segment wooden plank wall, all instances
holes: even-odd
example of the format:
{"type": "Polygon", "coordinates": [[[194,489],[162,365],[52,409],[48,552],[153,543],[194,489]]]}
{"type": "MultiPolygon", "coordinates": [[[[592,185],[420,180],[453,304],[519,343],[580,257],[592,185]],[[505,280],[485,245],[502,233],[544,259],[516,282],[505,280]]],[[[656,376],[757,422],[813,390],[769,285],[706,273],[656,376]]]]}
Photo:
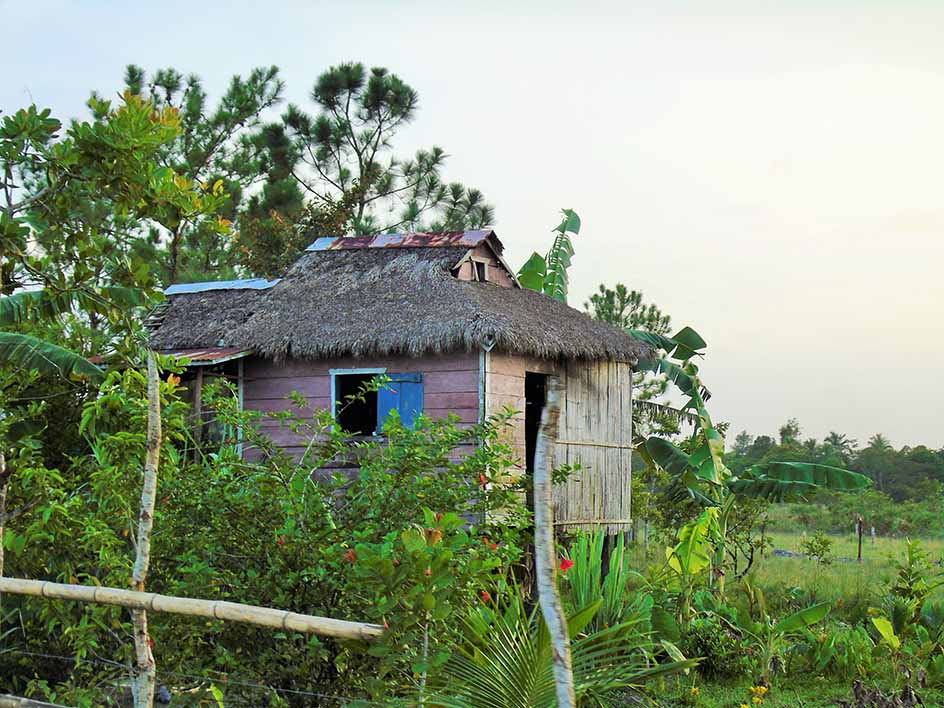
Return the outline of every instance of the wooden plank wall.
{"type": "MultiPolygon", "coordinates": [[[[269,360],[256,357],[247,357],[244,369],[243,404],[246,410],[275,411],[290,409],[305,415],[311,413],[298,410],[286,397],[291,391],[297,391],[305,397],[311,408],[330,408],[331,389],[330,370],[345,368],[384,368],[391,372],[419,372],[423,374],[424,396],[424,412],[432,418],[445,418],[450,412],[458,415],[463,425],[475,424],[479,418],[479,353],[460,352],[422,358],[392,357],[373,359],[356,359],[352,357],[321,360],[290,360],[277,364],[269,360]]],[[[262,423],[261,428],[277,444],[294,454],[301,454],[307,442],[274,421],[269,420],[262,423]]]]}
{"type": "Polygon", "coordinates": [[[557,374],[563,387],[560,435],[555,451],[555,465],[580,463],[581,469],[569,481],[555,489],[555,523],[561,530],[570,531],[600,528],[611,534],[622,533],[630,529],[632,414],[631,389],[631,367],[627,364],[612,362],[568,362],[562,365],[552,361],[491,352],[488,358],[486,384],[488,413],[495,413],[506,405],[519,412],[512,420],[508,438],[518,454],[523,470],[525,457],[525,372],[557,374]]]}
{"type": "Polygon", "coordinates": [[[506,435],[506,440],[513,446],[524,470],[525,461],[525,372],[552,374],[560,374],[558,362],[538,358],[513,355],[492,351],[487,355],[486,374],[486,401],[488,414],[498,413],[506,406],[516,411],[506,435]]]}
{"type": "Polygon", "coordinates": [[[632,403],[631,397],[632,369],[627,363],[605,362],[569,362],[566,366],[560,435],[556,452],[556,464],[580,464],[582,469],[557,489],[555,495],[555,524],[567,531],[602,529],[609,534],[624,533],[630,529],[631,487],[632,403]]]}

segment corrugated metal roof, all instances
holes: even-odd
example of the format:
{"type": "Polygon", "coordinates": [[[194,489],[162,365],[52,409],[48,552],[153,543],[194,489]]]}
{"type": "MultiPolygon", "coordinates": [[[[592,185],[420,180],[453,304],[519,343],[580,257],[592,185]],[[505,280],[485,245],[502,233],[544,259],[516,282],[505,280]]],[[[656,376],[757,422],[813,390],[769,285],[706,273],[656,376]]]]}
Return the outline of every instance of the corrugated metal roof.
{"type": "Polygon", "coordinates": [[[173,284],[164,289],[165,296],[203,292],[217,290],[262,290],[270,288],[277,284],[282,279],[268,280],[261,278],[252,278],[248,279],[221,281],[212,281],[192,283],[173,284]]]}
{"type": "Polygon", "coordinates": [[[477,246],[494,233],[489,230],[472,231],[401,233],[382,234],[373,236],[327,237],[320,238],[305,249],[309,252],[370,248],[398,248],[473,247],[477,246]]]}
{"type": "Polygon", "coordinates": [[[215,364],[248,356],[252,351],[239,347],[213,347],[209,348],[164,350],[158,352],[165,356],[172,356],[179,359],[185,358],[190,360],[191,365],[199,366],[215,364]]]}

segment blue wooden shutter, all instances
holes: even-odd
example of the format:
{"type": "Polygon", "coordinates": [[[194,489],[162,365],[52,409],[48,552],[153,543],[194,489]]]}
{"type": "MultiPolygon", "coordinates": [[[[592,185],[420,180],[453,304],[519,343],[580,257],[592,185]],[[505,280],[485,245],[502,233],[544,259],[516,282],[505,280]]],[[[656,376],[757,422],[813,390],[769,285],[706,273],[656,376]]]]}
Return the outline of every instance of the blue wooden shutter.
{"type": "Polygon", "coordinates": [[[413,427],[416,417],[423,412],[423,382],[421,373],[387,373],[390,381],[378,391],[378,431],[382,430],[383,425],[392,410],[396,409],[404,426],[413,427]]]}

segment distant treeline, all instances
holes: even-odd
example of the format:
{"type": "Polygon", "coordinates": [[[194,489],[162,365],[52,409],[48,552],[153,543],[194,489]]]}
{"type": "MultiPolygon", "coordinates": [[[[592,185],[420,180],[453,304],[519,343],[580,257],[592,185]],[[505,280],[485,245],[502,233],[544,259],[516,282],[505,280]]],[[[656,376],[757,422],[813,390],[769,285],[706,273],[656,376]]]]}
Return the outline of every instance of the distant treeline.
{"type": "Polygon", "coordinates": [[[733,452],[728,458],[728,465],[737,472],[757,463],[770,460],[819,462],[849,469],[865,474],[874,481],[872,490],[856,494],[818,494],[812,504],[790,505],[791,517],[800,527],[831,532],[850,532],[858,515],[862,516],[868,529],[874,526],[879,535],[941,535],[944,531],[944,448],[935,449],[922,445],[895,449],[883,435],[875,434],[863,445],[841,433],[832,432],[821,441],[814,438],[803,438],[797,421],[793,418],[780,428],[778,438],[741,432],[735,437],[733,452]]]}

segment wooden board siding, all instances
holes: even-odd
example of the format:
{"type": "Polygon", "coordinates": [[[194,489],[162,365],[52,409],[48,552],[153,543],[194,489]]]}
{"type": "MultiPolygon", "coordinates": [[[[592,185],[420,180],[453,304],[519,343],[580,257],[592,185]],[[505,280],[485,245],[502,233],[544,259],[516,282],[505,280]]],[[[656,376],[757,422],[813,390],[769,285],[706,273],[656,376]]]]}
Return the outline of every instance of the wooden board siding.
{"type": "MultiPolygon", "coordinates": [[[[293,410],[308,416],[311,412],[299,411],[287,397],[292,391],[297,391],[305,397],[311,408],[331,408],[331,369],[382,368],[392,372],[418,372],[423,374],[423,392],[424,412],[431,417],[442,418],[454,412],[463,424],[473,424],[479,420],[479,354],[462,352],[423,358],[389,357],[374,359],[357,359],[352,357],[320,360],[290,360],[280,363],[256,357],[247,357],[244,367],[243,405],[246,410],[272,411],[293,410]]],[[[261,427],[275,442],[293,454],[300,454],[308,442],[273,421],[263,421],[261,427]]]]}
{"type": "Polygon", "coordinates": [[[514,287],[514,282],[511,276],[489,246],[483,243],[471,250],[470,258],[461,264],[457,270],[456,277],[461,280],[475,280],[476,278],[472,261],[476,260],[487,264],[487,281],[503,287],[514,287]]]}
{"type": "Polygon", "coordinates": [[[506,439],[513,447],[524,470],[525,451],[525,372],[552,374],[559,374],[560,369],[557,362],[538,358],[513,355],[493,351],[488,354],[486,370],[486,405],[488,414],[499,413],[506,406],[517,412],[510,421],[511,425],[506,434],[506,439]]]}
{"type": "Polygon", "coordinates": [[[486,382],[486,401],[488,413],[495,413],[506,404],[516,411],[508,437],[524,467],[525,451],[525,373],[530,372],[559,375],[563,387],[560,434],[555,453],[555,465],[580,463],[581,469],[569,481],[555,489],[555,524],[562,530],[584,530],[601,527],[608,533],[623,533],[630,528],[631,449],[632,435],[631,366],[614,362],[569,362],[561,364],[552,361],[493,352],[488,355],[486,382]]]}

